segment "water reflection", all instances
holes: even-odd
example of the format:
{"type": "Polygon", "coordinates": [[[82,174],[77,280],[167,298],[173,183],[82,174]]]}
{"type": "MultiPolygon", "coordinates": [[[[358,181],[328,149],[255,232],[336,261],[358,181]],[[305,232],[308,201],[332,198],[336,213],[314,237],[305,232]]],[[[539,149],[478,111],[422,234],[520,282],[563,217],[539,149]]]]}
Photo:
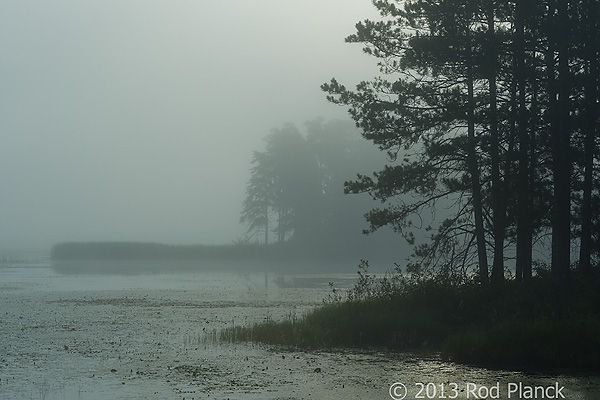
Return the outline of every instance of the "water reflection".
{"type": "Polygon", "coordinates": [[[129,275],[93,274],[91,270],[84,274],[64,274],[49,264],[4,265],[0,270],[0,302],[3,306],[0,322],[0,399],[100,399],[109,398],[132,399],[145,398],[168,399],[195,398],[266,399],[338,399],[359,398],[390,399],[390,385],[398,381],[407,387],[407,399],[436,394],[439,399],[443,388],[445,396],[461,399],[474,398],[466,384],[489,388],[499,385],[498,398],[508,399],[507,383],[539,386],[561,385],[566,399],[600,399],[600,378],[592,375],[541,374],[491,370],[444,362],[434,354],[347,350],[313,351],[279,348],[250,343],[223,343],[218,340],[218,330],[235,325],[251,324],[267,318],[280,319],[292,313],[301,314],[318,305],[329,292],[328,281],[336,279],[337,287],[350,284],[352,275],[292,275],[257,272],[213,272],[143,273],[129,275]]]}

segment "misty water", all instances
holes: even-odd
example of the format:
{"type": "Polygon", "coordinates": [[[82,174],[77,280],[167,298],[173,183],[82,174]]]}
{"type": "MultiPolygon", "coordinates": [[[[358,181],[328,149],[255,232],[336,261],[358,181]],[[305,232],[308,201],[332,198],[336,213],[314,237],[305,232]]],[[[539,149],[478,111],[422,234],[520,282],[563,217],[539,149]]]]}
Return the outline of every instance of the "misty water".
{"type": "Polygon", "coordinates": [[[498,387],[498,398],[519,398],[515,393],[508,397],[509,383],[548,387],[564,387],[561,392],[568,399],[598,399],[600,394],[600,377],[589,375],[562,375],[489,370],[441,361],[437,356],[409,353],[397,354],[382,350],[347,350],[313,351],[281,348],[249,343],[224,343],[217,340],[219,330],[229,326],[250,324],[268,318],[279,320],[303,313],[318,305],[331,293],[328,282],[333,281],[337,287],[349,287],[355,274],[285,274],[258,272],[189,272],[132,274],[62,273],[53,268],[47,256],[14,262],[4,259],[0,268],[0,399],[298,399],[390,399],[390,385],[399,382],[407,386],[407,399],[421,398],[485,398],[485,390],[474,397],[467,385],[490,389],[488,398],[495,398],[494,387],[498,387]],[[420,383],[428,384],[420,394],[420,383]]]}

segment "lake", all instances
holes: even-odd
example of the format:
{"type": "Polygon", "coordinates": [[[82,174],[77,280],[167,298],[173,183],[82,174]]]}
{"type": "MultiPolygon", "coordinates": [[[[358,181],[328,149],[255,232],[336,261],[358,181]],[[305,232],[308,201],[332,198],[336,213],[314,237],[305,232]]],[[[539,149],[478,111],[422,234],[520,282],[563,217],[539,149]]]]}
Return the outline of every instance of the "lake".
{"type": "Polygon", "coordinates": [[[425,356],[412,353],[391,353],[384,350],[345,350],[315,351],[293,350],[249,343],[223,343],[217,339],[219,331],[226,327],[249,324],[269,318],[279,320],[295,315],[299,316],[320,304],[331,292],[328,282],[333,281],[336,287],[349,287],[355,274],[280,274],[269,272],[222,272],[217,271],[160,273],[162,267],[169,268],[169,261],[155,262],[152,272],[124,275],[95,273],[88,267],[83,274],[58,272],[46,257],[17,261],[3,259],[0,266],[0,399],[255,399],[312,399],[469,398],[526,398],[529,392],[539,396],[590,400],[600,398],[600,377],[591,375],[558,375],[489,370],[442,361],[434,355],[425,356]]]}

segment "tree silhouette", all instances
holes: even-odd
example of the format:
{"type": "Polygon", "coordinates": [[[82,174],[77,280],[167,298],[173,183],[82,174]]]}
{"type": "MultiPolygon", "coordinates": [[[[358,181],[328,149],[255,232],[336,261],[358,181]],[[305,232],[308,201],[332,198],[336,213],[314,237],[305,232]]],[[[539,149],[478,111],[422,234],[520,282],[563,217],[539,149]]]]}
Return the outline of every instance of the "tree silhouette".
{"type": "Polygon", "coordinates": [[[367,196],[344,196],[344,183],[356,176],[356,170],[378,170],[383,164],[383,157],[377,149],[362,138],[352,121],[326,121],[318,119],[305,123],[305,136],[294,125],[288,124],[271,132],[265,139],[265,150],[254,152],[250,177],[248,181],[240,221],[247,225],[250,237],[259,233],[262,243],[292,241],[316,256],[344,258],[352,257],[363,258],[365,252],[375,252],[375,248],[382,247],[392,235],[380,235],[381,242],[364,238],[362,234],[364,223],[362,216],[371,206],[371,199],[367,196]]]}
{"type": "Polygon", "coordinates": [[[589,271],[598,218],[591,211],[598,192],[597,174],[593,173],[597,160],[599,114],[598,87],[598,38],[600,13],[596,1],[553,0],[545,5],[531,0],[512,2],[489,0],[483,2],[450,0],[432,1],[402,1],[381,0],[373,2],[381,14],[381,20],[359,22],[347,42],[364,44],[364,51],[377,59],[382,76],[359,84],[352,91],[334,79],[323,86],[330,101],[347,107],[365,137],[380,146],[391,158],[391,164],[372,176],[363,175],[346,186],[350,193],[368,192],[384,204],[367,215],[372,231],[388,224],[414,242],[412,229],[424,212],[444,202],[447,211],[430,242],[417,245],[415,254],[422,258],[413,268],[435,267],[454,272],[475,271],[484,285],[488,279],[488,258],[492,255],[491,281],[498,285],[505,279],[506,247],[516,254],[515,271],[517,279],[531,279],[533,244],[542,236],[551,232],[551,265],[557,288],[567,291],[570,278],[572,232],[581,233],[579,264],[589,271]],[[571,215],[578,206],[581,217],[571,215]]]}

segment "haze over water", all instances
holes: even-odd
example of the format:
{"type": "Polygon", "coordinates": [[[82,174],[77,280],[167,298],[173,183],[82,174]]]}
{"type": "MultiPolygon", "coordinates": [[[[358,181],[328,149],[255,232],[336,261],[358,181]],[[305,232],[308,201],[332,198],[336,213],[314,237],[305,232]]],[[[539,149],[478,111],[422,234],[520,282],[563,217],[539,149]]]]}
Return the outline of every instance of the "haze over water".
{"type": "Polygon", "coordinates": [[[253,3],[234,1],[205,2],[191,1],[166,2],[128,1],[83,2],[64,0],[34,4],[11,0],[0,3],[0,50],[4,55],[0,75],[3,85],[0,108],[0,250],[48,250],[56,242],[109,240],[178,243],[229,244],[243,236],[245,229],[238,221],[253,150],[260,150],[271,129],[290,121],[300,128],[305,121],[318,117],[331,118],[345,117],[346,111],[327,102],[319,86],[335,75],[350,82],[376,75],[376,66],[354,46],[346,45],[342,39],[353,31],[355,22],[376,14],[370,2],[318,1],[281,2],[272,0],[253,3]]]}
{"type": "Polygon", "coordinates": [[[298,316],[322,303],[322,299],[331,293],[327,281],[333,281],[339,289],[348,286],[354,274],[281,274],[214,272],[124,275],[80,274],[58,274],[46,260],[33,262],[0,263],[0,304],[4,305],[0,322],[0,398],[10,400],[27,398],[51,400],[94,399],[183,399],[225,398],[236,399],[336,399],[359,398],[388,399],[391,385],[399,381],[407,386],[409,398],[416,398],[420,383],[435,385],[438,390],[451,382],[459,385],[458,399],[467,399],[466,384],[473,383],[479,388],[501,385],[500,398],[507,399],[506,384],[519,381],[527,385],[562,385],[569,400],[594,400],[599,395],[600,383],[598,377],[531,374],[489,370],[440,361],[438,357],[411,353],[391,353],[382,349],[360,350],[308,351],[300,349],[287,349],[250,343],[228,343],[217,340],[219,329],[271,319],[282,320],[291,315],[298,316]],[[277,282],[289,283],[280,287],[277,282]]]}

